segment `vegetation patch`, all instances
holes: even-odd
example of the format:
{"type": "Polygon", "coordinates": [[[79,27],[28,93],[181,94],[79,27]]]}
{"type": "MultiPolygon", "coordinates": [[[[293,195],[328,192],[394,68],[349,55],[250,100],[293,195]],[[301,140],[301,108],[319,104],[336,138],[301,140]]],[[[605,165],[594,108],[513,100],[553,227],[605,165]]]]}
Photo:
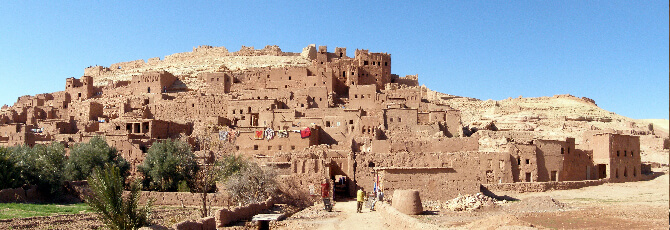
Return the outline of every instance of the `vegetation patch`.
{"type": "Polygon", "coordinates": [[[15,203],[0,203],[0,219],[25,218],[29,217],[42,216],[46,216],[66,214],[76,214],[80,213],[89,212],[90,210],[87,204],[83,203],[71,204],[37,204],[15,203]]]}

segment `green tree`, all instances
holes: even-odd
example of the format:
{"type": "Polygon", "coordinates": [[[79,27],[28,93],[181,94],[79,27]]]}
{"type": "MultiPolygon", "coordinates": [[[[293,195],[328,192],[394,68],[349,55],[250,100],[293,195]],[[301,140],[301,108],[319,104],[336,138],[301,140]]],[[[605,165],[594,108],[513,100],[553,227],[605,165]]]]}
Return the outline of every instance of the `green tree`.
{"type": "Polygon", "coordinates": [[[91,195],[85,200],[91,208],[100,215],[101,220],[109,229],[118,230],[135,229],[149,225],[149,221],[153,200],[149,200],[142,208],[138,206],[141,186],[137,180],[131,184],[131,190],[129,195],[124,199],[123,193],[124,187],[124,178],[121,174],[119,168],[114,165],[107,164],[103,169],[96,168],[88,180],[91,191],[91,195]]]}
{"type": "Polygon", "coordinates": [[[37,185],[40,192],[55,198],[61,191],[61,187],[63,180],[64,169],[66,160],[64,146],[56,141],[48,145],[36,145],[32,148],[25,145],[11,148],[11,155],[16,161],[15,165],[20,171],[21,184],[28,184],[37,185]]]}
{"type": "Polygon", "coordinates": [[[11,157],[9,149],[4,147],[0,147],[0,173],[0,189],[10,188],[14,188],[18,187],[22,185],[21,174],[20,169],[16,167],[16,163],[15,158],[11,157]]]}
{"type": "Polygon", "coordinates": [[[130,164],[118,154],[116,148],[109,146],[104,138],[99,136],[95,136],[88,143],[80,143],[73,146],[70,151],[70,156],[65,167],[66,171],[66,178],[69,180],[84,180],[89,177],[95,168],[102,168],[105,164],[109,163],[119,168],[122,176],[127,178],[130,168],[130,164]]]}
{"type": "Polygon", "coordinates": [[[178,184],[183,181],[187,182],[192,191],[196,188],[195,181],[196,174],[199,168],[197,163],[195,154],[191,150],[191,146],[187,143],[182,141],[169,139],[152,144],[142,164],[137,168],[144,176],[144,184],[149,190],[168,191],[177,191],[178,184]]]}

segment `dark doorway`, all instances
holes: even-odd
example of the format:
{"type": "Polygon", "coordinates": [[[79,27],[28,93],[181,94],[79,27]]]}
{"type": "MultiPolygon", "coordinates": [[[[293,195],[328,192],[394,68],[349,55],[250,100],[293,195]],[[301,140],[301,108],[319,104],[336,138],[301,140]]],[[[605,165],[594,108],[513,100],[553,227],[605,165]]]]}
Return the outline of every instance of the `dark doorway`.
{"type": "Polygon", "coordinates": [[[526,179],[525,177],[525,182],[533,182],[531,181],[532,177],[531,179],[531,173],[526,173],[525,175],[526,179]]]}
{"type": "Polygon", "coordinates": [[[606,168],[607,170],[606,164],[599,164],[597,165],[598,179],[608,178],[607,177],[607,173],[606,168]]]}

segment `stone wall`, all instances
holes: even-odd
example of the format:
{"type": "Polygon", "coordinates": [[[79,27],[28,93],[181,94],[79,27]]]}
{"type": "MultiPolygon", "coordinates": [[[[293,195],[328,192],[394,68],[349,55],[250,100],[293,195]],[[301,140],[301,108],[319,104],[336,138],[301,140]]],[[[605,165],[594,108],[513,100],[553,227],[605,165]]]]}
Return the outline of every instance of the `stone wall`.
{"type": "Polygon", "coordinates": [[[509,191],[521,193],[530,192],[542,192],[554,190],[562,190],[577,189],[590,186],[595,186],[603,184],[609,181],[606,179],[599,180],[571,181],[549,182],[525,182],[511,183],[489,184],[482,184],[482,188],[495,193],[496,192],[509,191]]]}

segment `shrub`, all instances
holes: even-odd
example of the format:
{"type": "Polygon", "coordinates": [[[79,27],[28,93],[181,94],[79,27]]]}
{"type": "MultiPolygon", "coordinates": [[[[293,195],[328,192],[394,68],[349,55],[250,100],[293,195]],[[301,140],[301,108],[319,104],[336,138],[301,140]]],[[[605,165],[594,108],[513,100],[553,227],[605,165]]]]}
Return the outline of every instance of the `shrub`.
{"type": "Polygon", "coordinates": [[[91,195],[85,200],[93,210],[98,213],[102,222],[109,228],[115,230],[136,229],[150,224],[149,219],[153,200],[149,200],[141,209],[138,204],[140,193],[140,184],[136,181],[131,184],[131,190],[129,195],[124,199],[123,193],[124,185],[124,180],[118,167],[108,164],[102,169],[98,168],[94,169],[92,176],[88,179],[91,191],[91,195]]]}
{"type": "Polygon", "coordinates": [[[0,189],[20,187],[22,185],[21,180],[21,173],[20,169],[16,167],[16,161],[10,154],[9,149],[4,147],[0,147],[0,173],[0,189]]]}
{"type": "Polygon", "coordinates": [[[95,168],[101,168],[106,164],[111,164],[119,168],[121,174],[124,178],[128,176],[128,172],[130,168],[129,163],[119,155],[117,149],[109,146],[103,137],[96,136],[86,143],[80,143],[73,146],[70,151],[70,156],[65,167],[66,171],[66,178],[69,180],[84,180],[89,177],[95,168]]]}
{"type": "Polygon", "coordinates": [[[64,146],[56,141],[48,145],[36,145],[32,148],[25,145],[11,148],[11,157],[16,160],[15,166],[20,170],[20,184],[28,184],[37,185],[40,192],[51,197],[56,197],[61,191],[65,162],[66,162],[64,146]]]}
{"type": "Polygon", "coordinates": [[[277,185],[275,179],[275,175],[273,171],[263,169],[255,163],[247,163],[239,172],[232,175],[225,183],[226,189],[231,195],[234,200],[243,203],[251,203],[262,202],[277,192],[277,185]]]}
{"type": "Polygon", "coordinates": [[[191,147],[188,143],[181,141],[166,140],[154,143],[149,150],[142,164],[137,168],[144,176],[144,184],[147,189],[162,191],[177,191],[178,186],[182,181],[186,181],[192,192],[195,187],[194,179],[198,170],[195,154],[191,151],[191,147]]]}

